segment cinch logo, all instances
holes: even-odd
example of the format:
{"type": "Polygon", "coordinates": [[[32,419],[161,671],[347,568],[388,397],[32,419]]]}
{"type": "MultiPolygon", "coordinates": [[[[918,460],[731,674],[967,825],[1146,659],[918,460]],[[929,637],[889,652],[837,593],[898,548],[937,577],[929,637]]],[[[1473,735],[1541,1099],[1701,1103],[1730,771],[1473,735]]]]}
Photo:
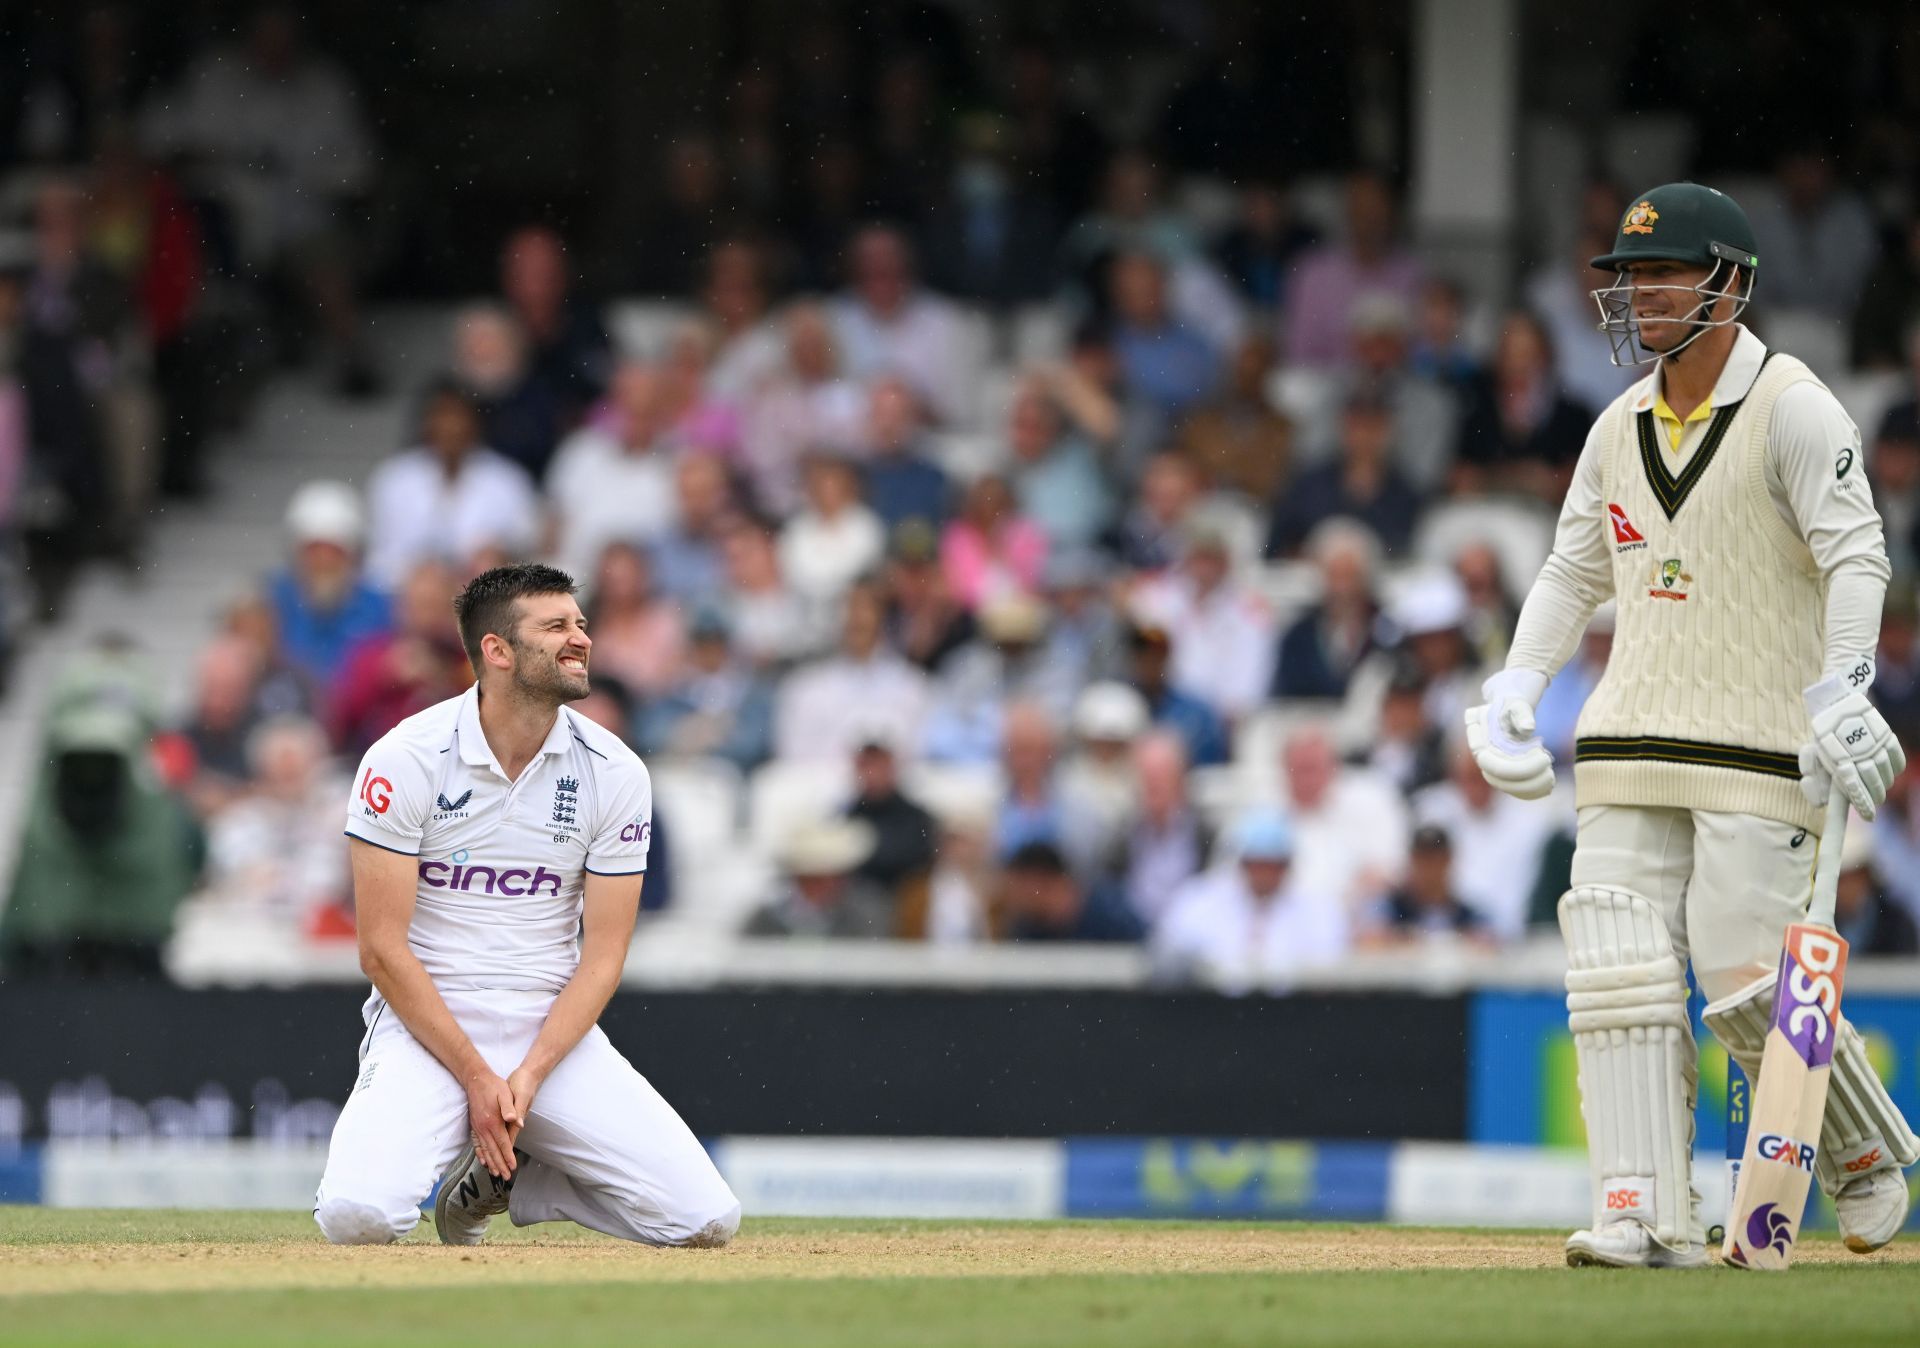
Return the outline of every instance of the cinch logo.
{"type": "Polygon", "coordinates": [[[1813,1146],[1779,1134],[1768,1133],[1761,1135],[1755,1152],[1760,1158],[1795,1166],[1810,1173],[1813,1168],[1815,1150],[1813,1146]]]}
{"type": "Polygon", "coordinates": [[[1878,1147],[1865,1154],[1844,1164],[1844,1169],[1847,1173],[1856,1174],[1869,1170],[1879,1163],[1882,1157],[1882,1152],[1878,1147]]]}
{"type": "Polygon", "coordinates": [[[1641,1208],[1641,1191],[1636,1189],[1619,1189],[1606,1191],[1606,1207],[1608,1211],[1626,1211],[1641,1208]]]}
{"type": "Polygon", "coordinates": [[[374,775],[369,767],[363,775],[363,779],[358,796],[375,815],[382,815],[390,808],[392,785],[388,779],[374,775]]]}
{"type": "Polygon", "coordinates": [[[469,863],[470,853],[464,849],[453,853],[449,861],[422,861],[418,868],[419,877],[424,884],[432,888],[467,893],[477,891],[490,895],[497,893],[509,897],[539,895],[544,885],[551,884],[550,895],[557,897],[562,891],[562,876],[542,866],[533,869],[515,868],[502,871],[485,864],[469,863]]]}
{"type": "Polygon", "coordinates": [[[1625,551],[1647,547],[1646,540],[1632,524],[1621,506],[1610,503],[1608,509],[1617,551],[1625,551]]]}
{"type": "Polygon", "coordinates": [[[619,836],[619,840],[624,843],[646,843],[650,837],[650,822],[634,822],[624,827],[619,836]]]}

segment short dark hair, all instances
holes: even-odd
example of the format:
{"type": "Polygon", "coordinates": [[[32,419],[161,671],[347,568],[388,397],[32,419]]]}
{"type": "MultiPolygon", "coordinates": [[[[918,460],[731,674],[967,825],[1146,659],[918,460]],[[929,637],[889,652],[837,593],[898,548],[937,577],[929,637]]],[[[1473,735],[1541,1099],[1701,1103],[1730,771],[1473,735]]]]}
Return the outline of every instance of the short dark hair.
{"type": "Polygon", "coordinates": [[[563,571],[539,563],[516,563],[492,568],[474,577],[455,598],[454,604],[461,640],[477,676],[483,665],[481,642],[488,633],[510,640],[517,600],[530,596],[574,593],[577,587],[573,578],[563,571]]]}

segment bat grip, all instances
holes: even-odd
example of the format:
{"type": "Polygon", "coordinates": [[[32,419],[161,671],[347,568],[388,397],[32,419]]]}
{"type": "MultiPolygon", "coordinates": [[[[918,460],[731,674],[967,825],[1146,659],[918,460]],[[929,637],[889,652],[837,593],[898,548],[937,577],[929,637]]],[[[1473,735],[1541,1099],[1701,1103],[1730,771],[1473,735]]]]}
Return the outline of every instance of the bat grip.
{"type": "Polygon", "coordinates": [[[1824,830],[1819,840],[1813,879],[1812,893],[1807,919],[1811,924],[1831,929],[1834,923],[1841,852],[1849,815],[1849,801],[1836,785],[1832,790],[1826,809],[1824,830]]]}

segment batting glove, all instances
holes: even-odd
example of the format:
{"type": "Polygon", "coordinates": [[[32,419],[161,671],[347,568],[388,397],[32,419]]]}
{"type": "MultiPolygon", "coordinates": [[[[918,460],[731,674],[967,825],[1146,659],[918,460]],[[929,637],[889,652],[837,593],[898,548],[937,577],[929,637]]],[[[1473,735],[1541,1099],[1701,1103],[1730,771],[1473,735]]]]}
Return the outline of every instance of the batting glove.
{"type": "Polygon", "coordinates": [[[1555,785],[1552,756],[1536,732],[1535,708],[1548,683],[1547,675],[1527,669],[1505,669],[1486,680],[1482,690],[1487,703],[1469,709],[1465,715],[1469,747],[1485,779],[1495,788],[1521,799],[1538,799],[1550,794],[1555,785]]]}
{"type": "Polygon", "coordinates": [[[1870,704],[1867,695],[1874,673],[1871,662],[1864,660],[1846,674],[1831,676],[1805,690],[1804,696],[1812,727],[1812,741],[1799,751],[1802,792],[1815,808],[1824,807],[1832,789],[1837,785],[1863,819],[1870,820],[1906,763],[1905,753],[1880,712],[1870,704]]]}

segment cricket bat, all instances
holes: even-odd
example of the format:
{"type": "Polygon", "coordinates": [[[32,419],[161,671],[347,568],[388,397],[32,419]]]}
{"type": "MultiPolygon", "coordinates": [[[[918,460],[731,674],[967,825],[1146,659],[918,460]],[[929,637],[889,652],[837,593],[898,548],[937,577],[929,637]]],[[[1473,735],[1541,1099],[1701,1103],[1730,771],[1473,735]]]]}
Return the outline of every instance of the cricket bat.
{"type": "Polygon", "coordinates": [[[1752,1097],[1751,1122],[1727,1224],[1721,1257],[1735,1267],[1781,1271],[1788,1269],[1806,1205],[1827,1096],[1848,948],[1833,926],[1840,855],[1849,806],[1845,796],[1835,787],[1829,803],[1815,867],[1812,896],[1806,921],[1787,927],[1775,986],[1773,1016],[1752,1097]]]}

